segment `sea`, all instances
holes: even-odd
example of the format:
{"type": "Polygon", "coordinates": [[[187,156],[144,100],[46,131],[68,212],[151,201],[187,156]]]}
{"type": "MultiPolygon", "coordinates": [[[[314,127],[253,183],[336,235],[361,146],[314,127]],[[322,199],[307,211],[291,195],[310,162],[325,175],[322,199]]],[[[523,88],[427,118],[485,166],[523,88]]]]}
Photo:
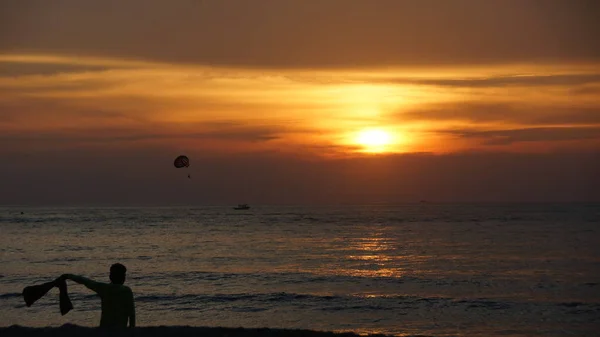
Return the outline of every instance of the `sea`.
{"type": "Polygon", "coordinates": [[[66,272],[108,282],[109,265],[119,262],[128,267],[126,284],[134,291],[138,326],[177,326],[303,329],[364,334],[378,333],[400,336],[600,336],[600,204],[440,204],[418,203],[394,205],[284,206],[251,205],[250,210],[234,210],[232,206],[188,207],[0,207],[0,326],[55,327],[70,324],[93,327],[100,323],[100,299],[90,290],[69,280],[68,290],[75,309],[61,317],[56,288],[30,307],[26,307],[21,294],[23,287],[48,282],[66,272]]]}

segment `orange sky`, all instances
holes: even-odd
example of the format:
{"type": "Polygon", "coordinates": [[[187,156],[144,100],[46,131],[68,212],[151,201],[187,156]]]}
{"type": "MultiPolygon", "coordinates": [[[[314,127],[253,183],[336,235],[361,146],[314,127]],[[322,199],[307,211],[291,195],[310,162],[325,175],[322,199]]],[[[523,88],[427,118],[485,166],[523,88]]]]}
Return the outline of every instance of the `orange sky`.
{"type": "Polygon", "coordinates": [[[598,142],[600,126],[599,104],[600,74],[594,64],[581,64],[456,67],[312,70],[281,70],[231,68],[128,61],[113,59],[35,54],[5,54],[0,57],[0,62],[7,67],[68,67],[69,71],[54,71],[50,73],[30,73],[0,78],[1,102],[7,108],[1,130],[7,138],[28,134],[35,135],[25,148],[40,149],[70,140],[72,145],[81,146],[87,143],[117,143],[121,146],[137,146],[158,140],[162,146],[170,146],[181,151],[201,147],[208,151],[248,152],[288,148],[316,155],[336,156],[360,153],[454,152],[474,149],[528,151],[550,150],[562,146],[586,147],[598,142]],[[363,133],[374,130],[384,136],[381,140],[365,138],[363,133]],[[212,145],[205,148],[206,140],[212,145]]]}
{"type": "Polygon", "coordinates": [[[51,5],[44,1],[3,2],[0,18],[5,28],[0,43],[0,156],[7,158],[15,153],[122,152],[200,153],[206,155],[280,154],[281,159],[327,160],[422,153],[445,155],[465,153],[595,153],[600,146],[600,37],[590,29],[598,3],[591,1],[510,1],[392,1],[370,2],[329,0],[319,4],[296,1],[259,1],[253,4],[230,1],[190,1],[170,5],[154,0],[134,5],[109,0],[101,5],[67,1],[51,5]]]}

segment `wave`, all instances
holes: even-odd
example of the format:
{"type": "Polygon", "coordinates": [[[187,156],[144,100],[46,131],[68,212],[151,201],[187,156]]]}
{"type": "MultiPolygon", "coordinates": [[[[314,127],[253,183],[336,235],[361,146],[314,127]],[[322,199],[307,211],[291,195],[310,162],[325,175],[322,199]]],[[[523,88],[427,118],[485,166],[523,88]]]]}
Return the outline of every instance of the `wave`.
{"type": "Polygon", "coordinates": [[[371,311],[397,309],[413,309],[427,307],[457,307],[466,310],[483,310],[502,311],[517,308],[552,307],[570,313],[574,311],[600,312],[600,303],[564,302],[535,302],[500,300],[487,298],[424,297],[404,295],[382,295],[378,296],[348,295],[327,295],[278,292],[279,293],[250,293],[228,294],[196,294],[174,295],[151,295],[137,296],[135,301],[143,303],[165,303],[169,305],[175,310],[190,310],[193,306],[209,303],[224,304],[233,303],[241,305],[253,304],[252,308],[258,308],[266,306],[284,306],[288,305],[304,307],[313,307],[318,310],[329,311],[345,311],[362,310],[371,311]]]}
{"type": "MultiPolygon", "coordinates": [[[[425,297],[402,295],[384,295],[378,296],[315,294],[276,292],[272,293],[199,294],[184,294],[180,295],[166,294],[135,295],[136,303],[147,310],[192,311],[215,310],[225,310],[237,312],[258,312],[270,310],[275,308],[289,310],[308,310],[333,313],[337,312],[363,314],[369,312],[394,312],[398,315],[405,315],[411,312],[450,310],[461,312],[473,312],[477,315],[484,313],[488,314],[497,313],[503,315],[509,312],[553,312],[558,315],[576,316],[583,320],[594,319],[600,312],[600,303],[566,302],[536,302],[503,300],[484,298],[425,297]]],[[[72,300],[86,308],[94,301],[98,301],[97,294],[71,294],[72,300]]],[[[21,293],[0,294],[0,300],[14,301],[21,297],[21,293]]],[[[36,306],[56,306],[55,300],[50,298],[39,302],[36,306]]]]}
{"type": "Polygon", "coordinates": [[[235,294],[197,294],[175,295],[155,295],[137,296],[135,301],[144,302],[187,303],[200,302],[219,302],[217,303],[244,301],[275,302],[304,301],[324,301],[343,298],[343,296],[331,296],[327,295],[323,296],[316,295],[287,293],[284,292],[280,293],[263,293],[251,294],[247,293],[235,294]]]}
{"type": "MultiPolygon", "coordinates": [[[[477,277],[466,275],[458,275],[434,277],[403,276],[399,277],[387,276],[339,275],[322,275],[305,272],[243,272],[233,273],[206,271],[180,271],[178,272],[159,272],[129,276],[133,286],[149,286],[160,292],[157,288],[175,284],[181,284],[192,289],[197,286],[208,286],[216,292],[214,284],[219,284],[231,288],[231,292],[251,292],[269,288],[275,291],[294,291],[297,286],[304,289],[308,286],[312,289],[320,289],[324,292],[335,292],[337,288],[343,292],[349,285],[353,288],[379,292],[378,297],[397,294],[401,294],[406,291],[413,292],[419,288],[418,295],[432,296],[444,293],[448,290],[456,289],[461,295],[454,292],[453,296],[470,296],[470,291],[478,292],[482,289],[493,289],[483,296],[503,299],[508,295],[498,290],[505,289],[510,292],[516,289],[535,289],[540,296],[549,292],[538,288],[546,283],[533,283],[521,280],[510,280],[483,276],[477,277]],[[255,284],[259,286],[253,290],[244,285],[255,284]]],[[[575,296],[565,296],[563,301],[581,301],[588,303],[599,300],[597,296],[583,296],[599,285],[594,282],[578,282],[561,288],[577,295],[575,296]]],[[[9,289],[48,281],[47,277],[22,275],[5,276],[0,279],[0,285],[10,285],[9,289]]],[[[75,261],[83,261],[89,259],[85,257],[76,257],[66,258],[62,257],[44,261],[34,261],[29,263],[46,263],[50,261],[63,264],[75,261]]],[[[139,255],[137,259],[147,259],[150,257],[139,255]]],[[[557,289],[555,282],[551,282],[552,289],[557,289]]],[[[518,294],[511,297],[519,297],[518,294]]]]}
{"type": "MultiPolygon", "coordinates": [[[[408,281],[427,282],[440,282],[440,279],[429,279],[417,277],[405,276],[400,277],[386,276],[379,276],[375,278],[369,276],[357,275],[342,275],[338,274],[324,275],[314,274],[307,272],[239,272],[235,273],[203,271],[194,271],[190,272],[182,271],[183,272],[156,273],[137,276],[132,276],[131,279],[140,280],[149,278],[158,279],[175,279],[181,281],[209,281],[238,279],[242,280],[253,279],[264,281],[273,281],[279,283],[299,283],[348,282],[359,280],[391,281],[397,284],[408,281]]],[[[471,281],[465,279],[460,282],[466,282],[471,281]]]]}
{"type": "MultiPolygon", "coordinates": [[[[458,274],[434,277],[400,275],[402,276],[382,276],[331,274],[316,274],[308,272],[238,272],[234,273],[205,271],[180,271],[178,272],[160,272],[133,276],[129,279],[140,281],[151,279],[157,282],[185,282],[190,283],[206,281],[249,282],[260,282],[260,284],[272,285],[327,285],[368,284],[374,287],[386,286],[391,287],[396,287],[403,284],[410,285],[440,287],[468,286],[477,287],[497,287],[508,282],[513,286],[517,285],[522,288],[528,288],[532,286],[538,286],[543,283],[538,282],[534,284],[526,281],[483,275],[458,274]]],[[[589,289],[598,285],[598,283],[590,282],[582,282],[569,285],[573,288],[589,289]]],[[[146,258],[142,256],[137,259],[146,258]]]]}
{"type": "Polygon", "coordinates": [[[0,294],[0,299],[9,299],[13,298],[22,297],[22,293],[7,293],[5,294],[0,294]]]}

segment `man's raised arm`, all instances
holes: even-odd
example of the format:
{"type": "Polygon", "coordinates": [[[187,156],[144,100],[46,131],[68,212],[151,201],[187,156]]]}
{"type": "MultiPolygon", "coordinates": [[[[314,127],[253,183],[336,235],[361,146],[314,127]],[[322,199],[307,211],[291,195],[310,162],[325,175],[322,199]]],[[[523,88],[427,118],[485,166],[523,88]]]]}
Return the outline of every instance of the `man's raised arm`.
{"type": "Polygon", "coordinates": [[[65,280],[69,279],[77,283],[85,285],[88,288],[96,292],[100,292],[103,285],[102,283],[94,281],[85,277],[77,275],[71,274],[64,274],[59,278],[65,279],[65,280]]]}

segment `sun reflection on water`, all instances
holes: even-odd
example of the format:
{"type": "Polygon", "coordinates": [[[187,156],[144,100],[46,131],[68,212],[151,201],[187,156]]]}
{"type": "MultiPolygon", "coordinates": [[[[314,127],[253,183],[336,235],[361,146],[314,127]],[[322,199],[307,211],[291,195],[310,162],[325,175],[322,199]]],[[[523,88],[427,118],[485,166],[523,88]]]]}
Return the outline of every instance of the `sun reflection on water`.
{"type": "Polygon", "coordinates": [[[351,267],[343,271],[346,275],[352,276],[369,277],[400,277],[403,273],[403,269],[399,267],[397,261],[403,258],[396,254],[396,240],[387,236],[384,232],[375,232],[372,236],[359,238],[351,241],[349,249],[350,253],[345,258],[356,263],[351,263],[351,267]]]}

